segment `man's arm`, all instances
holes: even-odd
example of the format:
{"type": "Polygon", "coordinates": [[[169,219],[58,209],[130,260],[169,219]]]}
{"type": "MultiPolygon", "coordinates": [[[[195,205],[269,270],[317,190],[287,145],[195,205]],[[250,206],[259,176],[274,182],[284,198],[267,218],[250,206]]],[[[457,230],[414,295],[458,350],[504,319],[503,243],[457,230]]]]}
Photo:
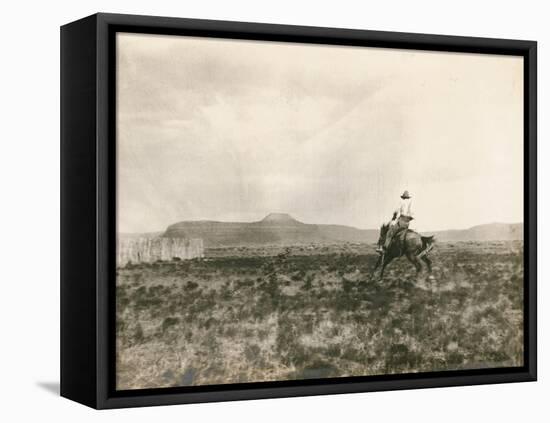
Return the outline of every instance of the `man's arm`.
{"type": "Polygon", "coordinates": [[[397,208],[395,210],[393,215],[393,219],[391,220],[395,220],[399,218],[401,214],[402,205],[400,203],[397,208]]]}
{"type": "Polygon", "coordinates": [[[407,215],[412,218],[414,217],[412,204],[412,200],[409,200],[408,206],[407,209],[407,215]]]}

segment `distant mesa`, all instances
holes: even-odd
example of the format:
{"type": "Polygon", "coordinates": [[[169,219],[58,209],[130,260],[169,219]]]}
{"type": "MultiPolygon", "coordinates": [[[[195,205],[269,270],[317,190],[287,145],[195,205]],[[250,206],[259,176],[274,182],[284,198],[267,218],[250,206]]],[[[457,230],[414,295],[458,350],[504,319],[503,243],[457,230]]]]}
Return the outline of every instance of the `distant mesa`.
{"type": "MultiPolygon", "coordinates": [[[[351,226],[324,224],[311,224],[300,222],[287,213],[270,213],[261,220],[253,222],[188,221],[179,222],[169,226],[161,236],[168,238],[202,239],[205,247],[257,246],[266,245],[290,245],[320,243],[373,243],[377,242],[379,233],[377,229],[359,229],[351,226]]],[[[494,223],[476,226],[469,229],[431,232],[426,234],[434,234],[439,241],[480,241],[503,240],[523,240],[523,223],[513,224],[494,223]]]]}
{"type": "Polygon", "coordinates": [[[289,224],[302,224],[287,213],[270,213],[261,220],[262,223],[289,224]]]}
{"type": "Polygon", "coordinates": [[[331,242],[335,241],[322,230],[325,225],[304,224],[286,213],[270,213],[260,221],[250,222],[189,221],[179,222],[168,227],[162,237],[202,238],[206,247],[261,245],[288,245],[331,242]]]}

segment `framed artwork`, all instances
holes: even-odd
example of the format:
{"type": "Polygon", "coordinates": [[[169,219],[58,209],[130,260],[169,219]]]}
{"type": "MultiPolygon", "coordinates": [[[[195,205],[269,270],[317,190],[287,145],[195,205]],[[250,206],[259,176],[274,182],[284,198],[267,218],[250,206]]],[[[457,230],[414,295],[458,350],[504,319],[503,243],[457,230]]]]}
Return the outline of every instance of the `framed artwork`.
{"type": "Polygon", "coordinates": [[[525,381],[536,381],[536,42],[524,41],[107,14],[97,14],[61,27],[61,220],[61,395],[95,408],[106,408],[525,381]]]}

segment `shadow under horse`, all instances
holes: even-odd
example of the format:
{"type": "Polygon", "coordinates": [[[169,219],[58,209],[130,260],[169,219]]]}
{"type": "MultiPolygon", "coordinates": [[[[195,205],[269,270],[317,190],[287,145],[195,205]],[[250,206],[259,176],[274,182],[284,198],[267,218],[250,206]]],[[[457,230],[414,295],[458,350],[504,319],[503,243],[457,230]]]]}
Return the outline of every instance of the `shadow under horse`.
{"type": "MultiPolygon", "coordinates": [[[[391,261],[404,255],[416,268],[417,274],[421,272],[422,268],[422,261],[426,264],[428,270],[431,274],[431,261],[428,256],[429,251],[432,249],[435,241],[433,236],[422,236],[416,232],[410,229],[405,229],[395,234],[389,246],[385,252],[381,253],[375,266],[374,272],[381,266],[380,278],[382,278],[386,267],[391,261]]],[[[381,226],[378,244],[380,248],[384,245],[387,233],[390,225],[386,223],[381,226]]]]}

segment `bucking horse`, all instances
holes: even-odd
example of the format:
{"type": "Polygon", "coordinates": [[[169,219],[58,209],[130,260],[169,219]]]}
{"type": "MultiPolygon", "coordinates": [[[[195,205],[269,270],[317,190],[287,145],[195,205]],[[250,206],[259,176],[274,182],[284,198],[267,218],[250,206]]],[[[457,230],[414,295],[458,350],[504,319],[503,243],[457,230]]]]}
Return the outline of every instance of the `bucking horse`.
{"type": "MultiPolygon", "coordinates": [[[[418,275],[422,270],[422,261],[426,264],[429,273],[431,273],[431,261],[427,255],[433,247],[435,241],[434,236],[422,236],[416,232],[410,229],[403,229],[395,234],[389,246],[385,252],[381,253],[375,266],[374,272],[381,266],[380,278],[382,278],[386,267],[389,263],[395,259],[405,255],[410,262],[415,266],[418,275]]],[[[380,248],[384,245],[386,237],[389,227],[389,223],[386,223],[381,226],[378,244],[380,248]]]]}

